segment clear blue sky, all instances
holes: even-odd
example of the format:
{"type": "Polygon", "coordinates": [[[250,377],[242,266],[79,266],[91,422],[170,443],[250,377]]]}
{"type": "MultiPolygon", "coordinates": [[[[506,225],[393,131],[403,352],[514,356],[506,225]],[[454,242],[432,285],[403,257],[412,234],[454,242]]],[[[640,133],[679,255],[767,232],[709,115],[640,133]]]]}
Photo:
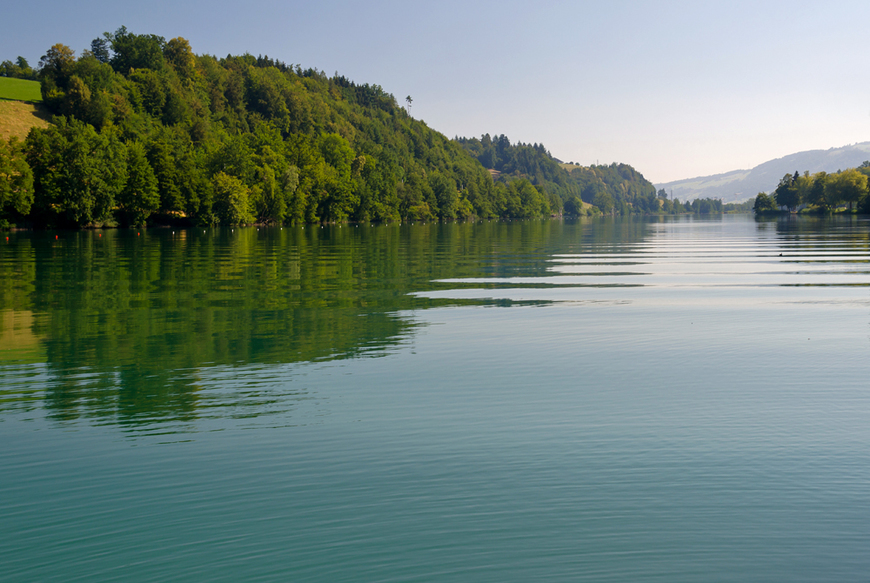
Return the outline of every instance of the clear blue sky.
{"type": "Polygon", "coordinates": [[[870,140],[870,78],[866,66],[870,50],[870,1],[645,1],[557,2],[474,1],[420,2],[322,0],[318,2],[197,0],[140,2],[44,0],[40,2],[10,2],[3,10],[0,61],[22,55],[34,65],[51,45],[60,42],[80,52],[96,37],[125,25],[131,32],[188,38],[194,51],[222,56],[249,52],[345,75],[356,82],[379,84],[403,102],[406,95],[413,96],[412,114],[450,137],[505,133],[512,141],[541,142],[558,158],[585,164],[617,161],[632,164],[650,180],[660,182],[754,166],[769,159],[808,149],[824,149],[870,140]]]}

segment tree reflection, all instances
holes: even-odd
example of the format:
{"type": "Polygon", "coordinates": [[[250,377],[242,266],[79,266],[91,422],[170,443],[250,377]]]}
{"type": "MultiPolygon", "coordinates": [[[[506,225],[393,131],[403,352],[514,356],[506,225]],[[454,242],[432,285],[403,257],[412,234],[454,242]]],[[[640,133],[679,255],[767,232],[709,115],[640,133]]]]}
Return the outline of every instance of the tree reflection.
{"type": "MultiPolygon", "coordinates": [[[[548,262],[530,259],[613,241],[629,244],[642,240],[646,229],[642,221],[604,219],[591,230],[585,222],[529,221],[367,226],[350,225],[297,228],[255,228],[47,233],[17,233],[0,250],[0,306],[4,315],[0,349],[0,367],[10,371],[36,361],[45,369],[42,405],[54,419],[65,421],[83,418],[128,424],[161,420],[184,421],[246,409],[248,415],[291,408],[300,391],[287,381],[286,365],[337,359],[381,356],[398,350],[412,337],[416,324],[408,314],[428,307],[481,301],[439,300],[416,296],[412,292],[440,289],[436,280],[454,277],[492,277],[547,274],[548,262]],[[20,350],[10,351],[6,344],[33,348],[29,362],[20,350]]],[[[15,408],[34,395],[33,380],[7,381],[1,408],[15,408]]]]}

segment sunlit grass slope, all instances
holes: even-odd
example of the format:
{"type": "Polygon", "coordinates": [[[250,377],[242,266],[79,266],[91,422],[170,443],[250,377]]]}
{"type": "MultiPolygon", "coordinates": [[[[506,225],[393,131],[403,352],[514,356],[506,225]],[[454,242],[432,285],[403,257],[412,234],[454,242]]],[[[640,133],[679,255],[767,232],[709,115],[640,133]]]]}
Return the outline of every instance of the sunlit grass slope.
{"type": "Polygon", "coordinates": [[[24,139],[32,127],[45,127],[49,125],[49,115],[40,104],[42,100],[39,82],[27,80],[0,77],[0,140],[7,140],[13,137],[24,139]]]}
{"type": "Polygon", "coordinates": [[[44,109],[41,104],[37,104],[18,101],[0,101],[0,140],[7,140],[12,137],[16,137],[22,140],[26,137],[32,127],[38,127],[43,128],[49,125],[49,115],[44,109]]]}

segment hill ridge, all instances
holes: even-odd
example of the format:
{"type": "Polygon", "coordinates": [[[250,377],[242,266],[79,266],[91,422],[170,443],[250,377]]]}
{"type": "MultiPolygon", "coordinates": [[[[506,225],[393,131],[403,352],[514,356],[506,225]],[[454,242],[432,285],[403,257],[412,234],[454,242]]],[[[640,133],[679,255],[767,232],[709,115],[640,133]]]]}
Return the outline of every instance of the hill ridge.
{"type": "Polygon", "coordinates": [[[741,169],[705,176],[698,176],[674,181],[655,184],[656,188],[666,190],[671,197],[684,201],[699,198],[720,198],[725,202],[740,202],[754,197],[760,192],[771,192],[785,173],[809,171],[811,173],[822,171],[831,172],[858,166],[864,161],[870,159],[870,140],[839,147],[801,151],[763,162],[749,169],[741,169]]]}

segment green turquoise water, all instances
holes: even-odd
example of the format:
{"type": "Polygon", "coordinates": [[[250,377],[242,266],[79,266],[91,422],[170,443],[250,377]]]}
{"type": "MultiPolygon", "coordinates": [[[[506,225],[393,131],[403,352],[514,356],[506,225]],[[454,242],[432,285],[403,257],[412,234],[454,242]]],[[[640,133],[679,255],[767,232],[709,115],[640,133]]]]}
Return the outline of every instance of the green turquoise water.
{"type": "Polygon", "coordinates": [[[0,243],[0,581],[866,581],[870,563],[870,221],[851,219],[757,221],[747,215],[620,220],[487,222],[470,224],[65,232],[7,232],[0,243]]]}

